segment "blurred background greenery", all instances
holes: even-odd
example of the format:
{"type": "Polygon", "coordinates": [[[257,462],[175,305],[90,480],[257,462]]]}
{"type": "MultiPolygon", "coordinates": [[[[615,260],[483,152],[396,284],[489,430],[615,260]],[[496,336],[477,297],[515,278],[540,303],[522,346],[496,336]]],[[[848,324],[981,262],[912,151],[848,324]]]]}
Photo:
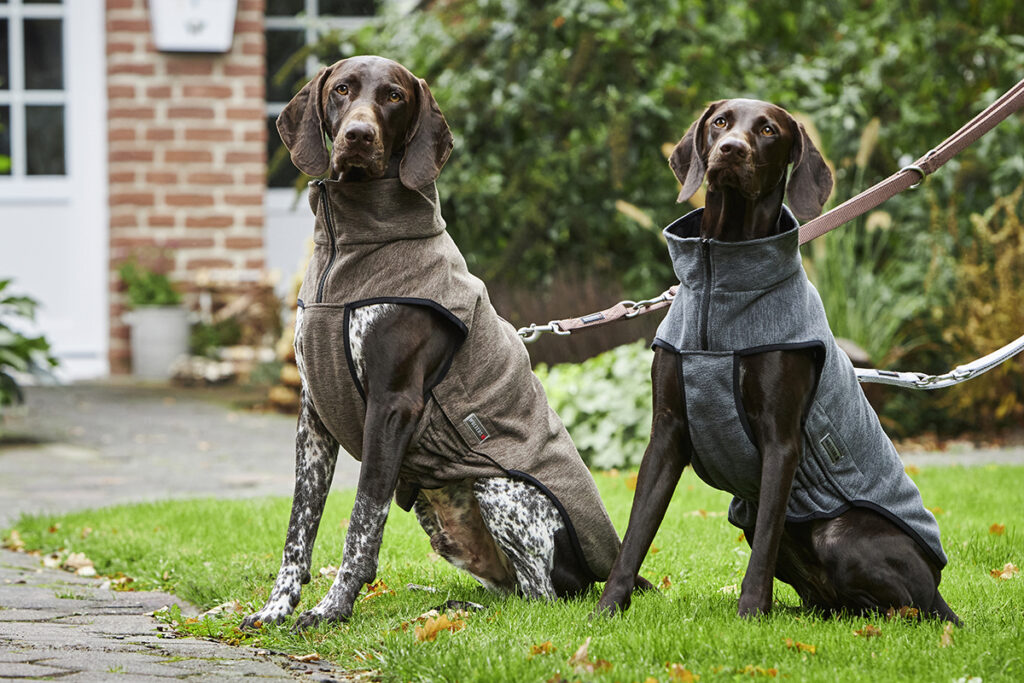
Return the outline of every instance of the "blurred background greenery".
{"type": "MultiPolygon", "coordinates": [[[[455,150],[438,183],[448,227],[474,272],[487,282],[499,311],[517,325],[590,312],[625,298],[652,297],[674,281],[659,229],[692,207],[673,203],[678,187],[664,156],[710,100],[744,96],[773,101],[796,113],[812,130],[837,177],[830,206],[841,202],[925,153],[1024,76],[1024,14],[1018,0],[906,0],[902,2],[754,0],[644,2],[580,0],[553,3],[523,0],[427,1],[409,15],[387,15],[355,33],[332,34],[312,50],[324,64],[355,54],[380,54],[401,62],[428,81],[455,135],[455,150]]],[[[874,366],[940,372],[984,354],[1024,333],[1024,116],[1017,114],[915,189],[893,199],[877,211],[805,247],[805,263],[824,300],[835,332],[865,348],[874,366]]],[[[891,433],[899,437],[931,430],[943,434],[1018,427],[1024,423],[1024,374],[1018,360],[965,385],[929,394],[876,388],[869,394],[891,433]]],[[[536,361],[577,361],[652,333],[658,321],[645,319],[593,333],[545,340],[530,348],[536,361]]],[[[648,391],[650,354],[641,344],[587,365],[601,378],[618,377],[601,397],[609,413],[634,411],[634,384],[648,391]]],[[[300,88],[295,70],[310,54],[302,51],[274,77],[300,88]]]]}

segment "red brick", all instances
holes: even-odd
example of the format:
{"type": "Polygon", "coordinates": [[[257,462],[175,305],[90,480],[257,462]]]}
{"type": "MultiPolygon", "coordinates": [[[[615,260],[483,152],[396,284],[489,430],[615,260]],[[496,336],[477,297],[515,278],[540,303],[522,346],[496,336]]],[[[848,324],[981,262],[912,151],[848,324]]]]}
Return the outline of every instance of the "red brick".
{"type": "Polygon", "coordinates": [[[135,5],[135,0],[106,0],[106,8],[108,12],[112,10],[123,9],[132,9],[135,5]]]}
{"type": "Polygon", "coordinates": [[[190,193],[175,193],[166,195],[165,201],[168,206],[212,206],[214,202],[212,195],[208,194],[190,193]]]}
{"type": "Polygon", "coordinates": [[[119,128],[115,129],[108,130],[108,141],[112,142],[129,141],[134,141],[136,137],[135,129],[130,128],[119,128]]]}
{"type": "Polygon", "coordinates": [[[265,143],[267,133],[265,128],[259,128],[261,129],[244,132],[243,139],[244,142],[265,143]]]}
{"type": "Polygon", "coordinates": [[[169,107],[167,114],[169,119],[187,118],[210,119],[214,118],[214,110],[210,107],[169,107]]]}
{"type": "Polygon", "coordinates": [[[135,44],[132,42],[114,42],[112,41],[107,43],[106,48],[106,54],[109,56],[117,54],[129,54],[135,52],[135,44]]]}
{"type": "Polygon", "coordinates": [[[187,129],[185,132],[185,141],[194,141],[205,142],[209,141],[218,142],[228,142],[233,141],[234,137],[233,133],[230,129],[220,128],[200,128],[196,129],[187,129]]]}
{"type": "Polygon", "coordinates": [[[265,90],[263,82],[261,81],[257,84],[247,84],[244,88],[244,94],[246,99],[250,99],[263,100],[265,96],[265,90]]]}
{"type": "Polygon", "coordinates": [[[246,194],[225,194],[225,203],[232,206],[263,206],[263,197],[261,192],[246,194]]]}
{"type": "Polygon", "coordinates": [[[244,225],[247,227],[263,227],[264,223],[264,219],[262,215],[253,215],[251,216],[246,216],[245,218],[244,225]]]}
{"type": "Polygon", "coordinates": [[[230,268],[234,266],[232,260],[217,258],[195,258],[187,261],[185,267],[188,270],[216,269],[221,268],[230,268]]]}
{"type": "Polygon", "coordinates": [[[133,248],[154,247],[158,245],[154,238],[150,237],[134,236],[136,237],[112,237],[109,245],[113,248],[133,248]]]}
{"type": "Polygon", "coordinates": [[[265,67],[263,64],[255,65],[246,65],[230,63],[224,64],[224,71],[225,75],[230,77],[239,76],[253,76],[262,77],[265,72],[265,67]]]}
{"type": "Polygon", "coordinates": [[[111,206],[129,205],[136,206],[153,206],[155,202],[155,195],[151,192],[125,192],[123,193],[113,193],[110,195],[109,202],[111,206]]]}
{"type": "Polygon", "coordinates": [[[165,64],[166,73],[173,76],[186,75],[209,76],[213,75],[213,62],[210,56],[202,55],[204,56],[186,57],[173,57],[168,59],[165,64]]]}
{"type": "Polygon", "coordinates": [[[134,213],[130,213],[126,214],[115,214],[110,216],[110,225],[111,229],[124,228],[133,228],[139,225],[138,216],[134,213]]]}
{"type": "Polygon", "coordinates": [[[170,141],[175,139],[175,131],[171,128],[147,128],[145,138],[148,141],[170,141]]]}
{"type": "Polygon", "coordinates": [[[265,5],[264,0],[240,0],[238,8],[240,12],[251,11],[262,13],[264,11],[265,5]]]}
{"type": "Polygon", "coordinates": [[[229,249],[258,249],[263,247],[264,243],[262,238],[258,237],[228,237],[225,241],[225,247],[229,249]]]}
{"type": "Polygon", "coordinates": [[[211,216],[191,216],[187,217],[185,226],[188,228],[222,228],[229,227],[234,224],[235,220],[233,216],[227,215],[213,215],[211,216]]]}
{"type": "Polygon", "coordinates": [[[146,88],[146,97],[153,99],[169,99],[172,95],[172,87],[168,85],[159,85],[157,86],[150,86],[146,88]]]}
{"type": "Polygon", "coordinates": [[[150,120],[154,118],[155,110],[153,106],[137,106],[135,107],[122,107],[110,108],[107,115],[109,120],[120,119],[130,119],[134,121],[145,120],[150,120]]]}
{"type": "Polygon", "coordinates": [[[165,152],[165,161],[169,163],[208,163],[212,162],[213,158],[212,152],[208,150],[193,150],[171,149],[165,152]]]}
{"type": "Polygon", "coordinates": [[[155,66],[152,64],[108,64],[108,75],[125,74],[129,74],[147,76],[152,76],[155,72],[155,66]]]}
{"type": "Polygon", "coordinates": [[[146,173],[145,178],[146,182],[155,185],[176,185],[179,179],[177,173],[168,171],[152,171],[146,173]]]}
{"type": "Polygon", "coordinates": [[[130,162],[152,162],[154,159],[154,154],[152,150],[148,149],[129,149],[123,150],[109,151],[109,163],[130,162]]]}
{"type": "Polygon", "coordinates": [[[225,99],[231,98],[233,94],[233,90],[230,86],[210,84],[194,85],[187,84],[183,86],[183,96],[187,97],[225,99]]]}
{"type": "Polygon", "coordinates": [[[109,173],[108,178],[110,185],[119,184],[134,184],[136,176],[135,171],[129,170],[120,171],[109,173]]]}
{"type": "Polygon", "coordinates": [[[250,120],[254,119],[262,121],[266,116],[266,110],[262,107],[229,107],[226,112],[226,118],[229,120],[250,120]]]}
{"type": "Polygon", "coordinates": [[[263,163],[265,160],[265,152],[261,151],[259,152],[228,152],[225,156],[225,161],[227,164],[250,163],[263,163]]]}
{"type": "Polygon", "coordinates": [[[245,173],[243,176],[243,183],[247,185],[257,184],[262,185],[267,182],[266,173],[245,173]]]}
{"type": "Polygon", "coordinates": [[[187,175],[187,182],[191,184],[213,185],[214,184],[230,184],[234,182],[234,178],[232,174],[227,172],[197,172],[187,175]]]}
{"type": "Polygon", "coordinates": [[[132,85],[117,84],[119,85],[109,85],[107,89],[108,100],[119,99],[135,99],[136,88],[132,85]]]}
{"type": "Polygon", "coordinates": [[[265,268],[265,263],[264,259],[260,258],[256,258],[254,259],[249,259],[245,261],[245,268],[250,269],[257,270],[261,270],[265,268]]]}
{"type": "Polygon", "coordinates": [[[247,41],[242,44],[242,53],[249,55],[264,55],[266,50],[266,45],[264,40],[253,40],[251,41],[247,41]]]}
{"type": "Polygon", "coordinates": [[[146,19],[109,19],[106,26],[108,34],[119,32],[132,33],[149,33],[150,29],[150,22],[146,19]]]}
{"type": "Polygon", "coordinates": [[[151,214],[147,220],[147,225],[150,227],[173,227],[177,224],[173,215],[157,214],[151,214]]]}
{"type": "Polygon", "coordinates": [[[236,17],[235,28],[235,33],[239,34],[247,32],[262,33],[264,29],[264,22],[259,20],[245,20],[236,17]]]}

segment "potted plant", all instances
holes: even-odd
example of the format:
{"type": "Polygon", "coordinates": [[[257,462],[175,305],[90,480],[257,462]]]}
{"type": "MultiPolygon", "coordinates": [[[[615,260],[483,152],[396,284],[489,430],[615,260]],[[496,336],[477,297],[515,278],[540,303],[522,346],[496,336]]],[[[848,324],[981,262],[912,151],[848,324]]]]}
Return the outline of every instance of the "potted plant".
{"type": "Polygon", "coordinates": [[[189,337],[189,313],[181,304],[181,295],[165,274],[155,272],[141,266],[136,261],[127,261],[119,267],[118,272],[124,283],[128,306],[132,309],[122,317],[130,328],[130,342],[133,374],[146,379],[166,379],[170,377],[172,364],[181,356],[187,353],[189,337]]]}
{"type": "Polygon", "coordinates": [[[57,365],[57,361],[50,353],[49,342],[42,336],[30,336],[18,331],[19,324],[17,319],[27,323],[33,322],[37,305],[36,301],[28,297],[4,294],[11,280],[0,280],[0,415],[5,407],[20,403],[23,397],[18,381],[18,375],[31,375],[53,378],[51,368],[57,365]]]}

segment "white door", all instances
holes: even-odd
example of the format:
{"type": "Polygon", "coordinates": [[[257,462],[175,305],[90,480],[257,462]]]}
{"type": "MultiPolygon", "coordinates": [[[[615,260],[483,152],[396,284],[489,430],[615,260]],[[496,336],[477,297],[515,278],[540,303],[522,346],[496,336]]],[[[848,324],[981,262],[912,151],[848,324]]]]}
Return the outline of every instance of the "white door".
{"type": "Polygon", "coordinates": [[[0,279],[14,278],[8,292],[28,295],[41,302],[35,331],[45,334],[61,364],[58,374],[69,380],[107,375],[108,371],[108,272],[107,267],[108,241],[104,2],[93,0],[0,0],[0,279]]]}

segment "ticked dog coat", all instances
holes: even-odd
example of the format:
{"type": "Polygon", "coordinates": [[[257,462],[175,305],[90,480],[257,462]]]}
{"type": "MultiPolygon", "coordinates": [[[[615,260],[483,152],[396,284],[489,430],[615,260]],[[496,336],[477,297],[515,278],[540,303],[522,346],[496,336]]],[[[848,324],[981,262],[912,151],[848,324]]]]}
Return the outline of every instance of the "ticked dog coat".
{"type": "Polygon", "coordinates": [[[617,553],[620,542],[601,502],[594,481],[530,367],[528,356],[513,327],[496,314],[483,283],[469,272],[462,255],[446,231],[434,184],[408,191],[397,178],[363,182],[316,181],[310,185],[309,202],[315,215],[314,252],[299,293],[306,386],[318,414],[330,432],[354,458],[361,458],[366,409],[365,394],[356,371],[348,332],[351,313],[361,306],[386,303],[426,306],[446,317],[462,334],[461,344],[435,384],[427,388],[426,404],[401,467],[395,502],[409,511],[420,489],[437,488],[456,481],[482,477],[507,476],[531,482],[551,498],[564,520],[574,545],[596,580],[605,580],[617,553]]]}
{"type": "Polygon", "coordinates": [[[750,241],[728,242],[699,238],[703,209],[694,210],[664,229],[674,269],[682,284],[657,332],[654,344],[675,353],[694,452],[692,464],[697,475],[709,485],[734,495],[729,510],[730,523],[747,530],[755,528],[762,464],[742,405],[737,374],[742,355],[773,350],[811,349],[816,356],[820,374],[803,430],[803,450],[786,510],[786,520],[797,522],[836,517],[853,506],[867,507],[885,516],[911,536],[941,569],[946,562],[934,516],[924,506],[919,492],[905,472],[900,458],[859,386],[853,367],[832,336],[820,297],[807,278],[800,259],[797,221],[784,205],[780,219],[780,234],[750,241]]]}

